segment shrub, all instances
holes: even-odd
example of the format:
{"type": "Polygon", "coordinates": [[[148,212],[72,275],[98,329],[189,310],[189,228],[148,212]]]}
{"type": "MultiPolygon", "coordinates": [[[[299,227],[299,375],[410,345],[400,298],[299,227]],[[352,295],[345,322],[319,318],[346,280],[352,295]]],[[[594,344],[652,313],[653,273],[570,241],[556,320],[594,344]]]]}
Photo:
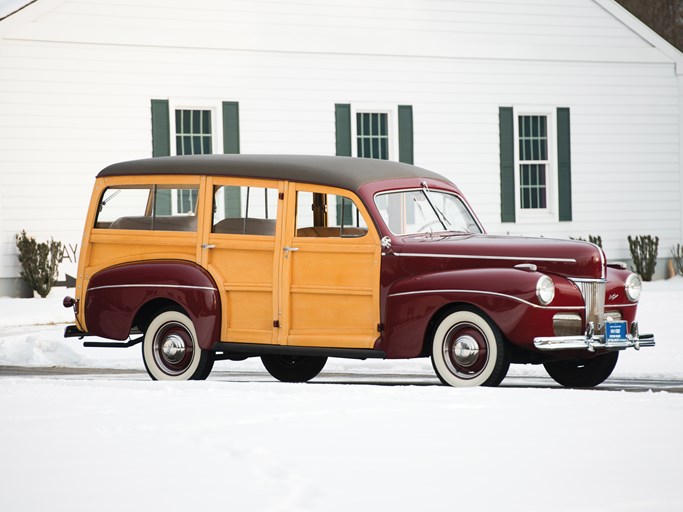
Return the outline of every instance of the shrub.
{"type": "Polygon", "coordinates": [[[36,291],[41,297],[45,298],[48,294],[57,278],[59,264],[62,260],[62,246],[61,242],[56,242],[51,238],[48,243],[37,243],[33,237],[29,237],[23,229],[20,234],[16,236],[16,245],[19,251],[18,258],[23,269],[20,274],[32,289],[36,291]]]}
{"type": "MultiPolygon", "coordinates": [[[[588,235],[588,239],[587,241],[596,245],[601,248],[602,248],[602,241],[601,236],[597,235],[598,236],[588,235]]],[[[570,237],[570,239],[575,240],[582,241],[586,241],[586,239],[579,237],[576,238],[570,237]]]]}
{"type": "Polygon", "coordinates": [[[644,281],[651,281],[656,265],[656,261],[658,249],[659,238],[649,236],[637,236],[633,239],[629,234],[628,240],[633,263],[632,270],[641,276],[644,281]]]}
{"type": "Polygon", "coordinates": [[[676,244],[671,250],[674,269],[677,274],[683,276],[683,246],[680,244],[676,244]]]}

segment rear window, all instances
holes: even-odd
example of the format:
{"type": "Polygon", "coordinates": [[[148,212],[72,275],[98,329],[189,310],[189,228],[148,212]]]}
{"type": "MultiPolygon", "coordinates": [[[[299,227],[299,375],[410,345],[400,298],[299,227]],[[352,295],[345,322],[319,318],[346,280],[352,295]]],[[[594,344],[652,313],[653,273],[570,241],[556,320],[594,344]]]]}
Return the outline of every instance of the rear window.
{"type": "Polygon", "coordinates": [[[196,215],[198,196],[198,186],[188,185],[137,185],[135,186],[116,186],[105,189],[99,204],[95,228],[106,229],[141,230],[158,231],[197,231],[196,215]]]}

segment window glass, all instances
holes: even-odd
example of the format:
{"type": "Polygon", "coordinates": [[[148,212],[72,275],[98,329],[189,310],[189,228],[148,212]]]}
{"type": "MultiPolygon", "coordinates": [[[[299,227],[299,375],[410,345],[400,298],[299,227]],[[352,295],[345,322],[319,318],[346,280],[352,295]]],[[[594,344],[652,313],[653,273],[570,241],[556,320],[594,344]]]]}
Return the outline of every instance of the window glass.
{"type": "Polygon", "coordinates": [[[547,116],[539,115],[527,115],[518,117],[519,180],[520,186],[520,204],[522,209],[547,209],[547,182],[546,177],[548,162],[547,116]]]}
{"type": "Polygon", "coordinates": [[[198,187],[189,185],[141,185],[137,186],[127,186],[109,187],[104,191],[99,206],[95,227],[106,229],[121,229],[167,231],[196,231],[196,214],[198,191],[198,187]],[[182,197],[195,198],[190,202],[182,202],[182,197]]]}
{"type": "Polygon", "coordinates": [[[383,219],[393,234],[429,233],[438,232],[482,233],[480,228],[463,202],[456,195],[427,189],[421,189],[380,194],[375,197],[375,203],[383,219]]]}
{"type": "Polygon", "coordinates": [[[275,235],[278,201],[278,190],[273,188],[238,186],[216,186],[214,192],[213,233],[271,236],[275,235]]]}
{"type": "Polygon", "coordinates": [[[388,128],[388,114],[384,113],[378,113],[358,112],[356,116],[357,146],[357,156],[366,158],[385,159],[389,159],[388,150],[388,143],[389,139],[388,128]]]}
{"type": "Polygon", "coordinates": [[[350,198],[340,195],[316,193],[304,191],[298,191],[297,196],[296,229],[296,236],[303,237],[333,237],[344,238],[363,237],[367,232],[367,225],[357,206],[350,198]]]}
{"type": "Polygon", "coordinates": [[[211,110],[184,110],[175,110],[176,152],[179,155],[211,154],[212,150],[211,110]]]}

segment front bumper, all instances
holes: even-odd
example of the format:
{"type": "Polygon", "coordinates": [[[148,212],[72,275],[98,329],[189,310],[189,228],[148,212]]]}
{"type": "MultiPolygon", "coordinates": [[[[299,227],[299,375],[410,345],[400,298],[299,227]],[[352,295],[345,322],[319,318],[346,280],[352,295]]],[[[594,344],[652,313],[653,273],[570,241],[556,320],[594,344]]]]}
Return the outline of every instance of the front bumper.
{"type": "Polygon", "coordinates": [[[631,324],[631,333],[626,335],[626,339],[605,341],[605,336],[601,334],[595,334],[593,324],[591,321],[583,336],[568,336],[540,337],[534,338],[534,346],[539,350],[545,352],[549,352],[565,350],[586,350],[590,352],[595,352],[596,350],[613,351],[624,350],[630,348],[634,348],[638,350],[642,347],[655,347],[655,340],[653,334],[639,334],[637,321],[631,324]]]}

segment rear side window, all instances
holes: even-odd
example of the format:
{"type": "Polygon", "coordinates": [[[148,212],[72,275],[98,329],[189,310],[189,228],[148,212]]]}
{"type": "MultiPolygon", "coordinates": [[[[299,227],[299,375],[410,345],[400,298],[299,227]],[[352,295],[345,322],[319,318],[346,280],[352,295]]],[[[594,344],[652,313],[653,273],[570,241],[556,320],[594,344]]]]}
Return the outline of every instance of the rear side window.
{"type": "Polygon", "coordinates": [[[270,188],[243,186],[216,186],[214,190],[214,200],[212,233],[271,236],[275,236],[278,202],[278,189],[270,188]]]}
{"type": "Polygon", "coordinates": [[[105,190],[100,201],[95,227],[102,229],[146,230],[153,231],[196,231],[197,227],[196,215],[198,194],[198,186],[184,185],[138,185],[109,187],[105,190]]]}

